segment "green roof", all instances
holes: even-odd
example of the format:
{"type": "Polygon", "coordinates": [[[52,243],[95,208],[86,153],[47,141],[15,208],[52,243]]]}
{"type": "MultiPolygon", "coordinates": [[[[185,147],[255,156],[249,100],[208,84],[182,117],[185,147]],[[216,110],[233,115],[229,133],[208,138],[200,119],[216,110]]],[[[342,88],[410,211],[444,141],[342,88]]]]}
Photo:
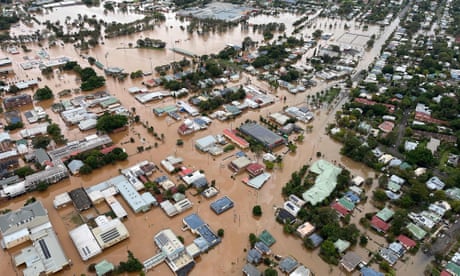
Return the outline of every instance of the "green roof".
{"type": "Polygon", "coordinates": [[[446,195],[450,198],[457,200],[460,200],[460,188],[454,187],[455,188],[447,189],[446,191],[446,195]]]}
{"type": "Polygon", "coordinates": [[[387,185],[387,188],[391,191],[397,193],[401,188],[401,186],[395,182],[390,180],[387,185]]]}
{"type": "Polygon", "coordinates": [[[114,266],[113,264],[105,260],[104,260],[99,263],[95,265],[96,274],[99,276],[104,275],[109,272],[113,271],[115,267],[114,266]]]}
{"type": "Polygon", "coordinates": [[[401,163],[399,167],[403,170],[411,169],[412,167],[409,163],[405,162],[401,163]]]}
{"type": "Polygon", "coordinates": [[[459,266],[456,264],[452,262],[448,262],[445,268],[452,273],[454,273],[456,275],[460,275],[460,266],[459,266]]]}
{"type": "Polygon", "coordinates": [[[349,211],[351,211],[355,208],[355,204],[344,197],[343,197],[339,199],[338,202],[349,211]]]}
{"type": "Polygon", "coordinates": [[[119,103],[119,100],[118,99],[114,97],[111,97],[101,102],[100,103],[101,107],[106,108],[111,105],[114,104],[119,103]]]}
{"type": "Polygon", "coordinates": [[[379,211],[376,215],[377,217],[386,222],[392,218],[394,214],[394,211],[385,207],[385,208],[379,211]]]}
{"type": "Polygon", "coordinates": [[[411,233],[414,237],[415,239],[420,240],[424,238],[427,233],[423,229],[416,225],[412,223],[409,223],[407,226],[407,228],[411,233]]]}
{"type": "Polygon", "coordinates": [[[334,244],[335,248],[337,249],[339,253],[342,253],[347,250],[350,246],[351,245],[350,242],[344,240],[338,239],[334,244]]]}
{"type": "Polygon", "coordinates": [[[314,186],[302,194],[303,199],[313,205],[313,206],[327,198],[335,188],[337,183],[337,176],[341,173],[342,169],[333,165],[327,161],[321,159],[312,164],[310,171],[319,175],[316,177],[314,186]]]}
{"type": "Polygon", "coordinates": [[[259,236],[259,240],[260,240],[268,246],[270,247],[272,245],[276,242],[275,238],[266,230],[263,230],[261,234],[259,236]]]}

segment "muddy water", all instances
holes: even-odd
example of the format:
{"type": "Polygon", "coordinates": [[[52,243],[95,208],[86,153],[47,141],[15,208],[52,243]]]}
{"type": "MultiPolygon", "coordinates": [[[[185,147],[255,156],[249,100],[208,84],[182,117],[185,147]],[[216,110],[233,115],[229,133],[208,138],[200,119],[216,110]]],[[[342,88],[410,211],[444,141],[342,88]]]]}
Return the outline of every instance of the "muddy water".
{"type": "MultiPolygon", "coordinates": [[[[273,171],[272,177],[260,191],[256,191],[242,184],[243,175],[239,175],[233,181],[230,177],[231,173],[226,166],[231,159],[223,160],[234,152],[215,158],[195,150],[194,141],[209,134],[219,134],[225,128],[235,128],[247,119],[259,120],[259,116],[280,111],[284,105],[295,105],[305,102],[307,94],[313,95],[333,84],[322,82],[304,94],[292,95],[281,89],[275,92],[279,99],[286,95],[286,104],[278,100],[275,104],[256,111],[248,111],[242,116],[230,122],[213,122],[208,130],[184,137],[185,144],[180,148],[175,145],[178,135],[176,130],[180,123],[157,117],[151,112],[152,107],[175,103],[172,98],[143,106],[125,91],[127,87],[141,84],[141,80],[127,80],[122,83],[109,78],[105,89],[120,99],[123,105],[128,108],[134,107],[142,122],[154,127],[156,133],[165,135],[165,142],[156,140],[141,124],[133,126],[128,131],[111,136],[115,142],[125,148],[130,156],[128,161],[105,167],[88,176],[73,177],[53,186],[44,193],[32,193],[1,204],[1,208],[19,209],[27,198],[33,196],[41,200],[49,211],[49,215],[67,255],[74,265],[60,275],[85,274],[88,264],[106,259],[114,263],[126,259],[126,250],[130,250],[142,261],[154,255],[158,251],[153,242],[153,235],[167,226],[184,238],[187,245],[193,241],[193,236],[188,232],[181,232],[181,219],[191,211],[170,219],[158,208],[143,214],[133,214],[122,198],[117,196],[129,214],[126,225],[132,237],[86,263],[82,262],[67,233],[74,226],[65,219],[74,211],[72,206],[56,211],[52,206],[52,200],[58,194],[79,187],[87,187],[117,175],[120,168],[124,168],[146,159],[158,164],[166,155],[175,154],[184,158],[185,165],[204,170],[209,180],[216,180],[216,185],[221,191],[221,195],[227,195],[235,201],[235,208],[219,216],[210,211],[208,200],[187,194],[194,204],[193,211],[198,213],[214,230],[221,228],[225,229],[225,236],[222,243],[199,259],[191,275],[240,275],[246,254],[244,250],[249,248],[248,235],[268,229],[277,240],[272,249],[276,254],[294,256],[318,275],[337,275],[341,273],[337,268],[328,266],[318,256],[317,251],[310,252],[303,248],[299,239],[284,234],[281,227],[274,219],[274,207],[283,205],[280,189],[289,180],[291,173],[310,160],[316,160],[316,152],[321,152],[327,160],[340,162],[354,174],[373,178],[374,173],[359,163],[354,162],[340,155],[340,144],[333,141],[325,134],[325,128],[333,119],[335,114],[324,109],[317,110],[312,133],[307,134],[303,143],[298,145],[297,154],[289,154],[284,157],[284,168],[273,171]],[[264,215],[257,220],[252,217],[251,210],[255,204],[261,205],[264,215]],[[154,146],[151,150],[138,154],[135,149],[139,146],[154,146]],[[135,139],[135,143],[126,143],[131,137],[135,139]],[[141,138],[147,139],[142,143],[141,138]]],[[[106,65],[123,67],[128,72],[139,69],[149,72],[152,67],[183,58],[167,49],[161,50],[125,49],[130,41],[134,43],[140,37],[153,37],[162,39],[172,45],[200,54],[219,51],[226,43],[239,44],[245,36],[251,36],[255,40],[261,40],[261,36],[250,29],[246,31],[236,28],[225,34],[210,34],[206,36],[190,35],[179,28],[182,23],[169,13],[165,24],[149,32],[105,41],[104,45],[89,52],[106,65]]],[[[65,74],[44,80],[39,86],[48,85],[56,92],[77,87],[74,75],[65,74]]],[[[385,39],[398,24],[393,23],[376,39],[376,49],[366,52],[358,68],[366,68],[373,61],[385,39]]],[[[336,21],[318,18],[313,24],[327,32],[333,32],[336,39],[343,33],[343,22],[337,21],[337,27],[329,28],[336,21]]],[[[67,129],[58,115],[48,111],[52,120],[60,124],[69,140],[79,139],[95,131],[82,133],[75,128],[67,129]]],[[[70,45],[48,49],[51,56],[65,55],[74,57],[82,66],[87,64],[70,45]]],[[[400,270],[417,274],[426,260],[417,255],[412,263],[405,264],[400,270]]],[[[38,68],[24,72],[16,66],[19,80],[39,76],[38,68]]],[[[9,270],[8,276],[13,273],[8,253],[1,250],[0,265],[9,270]]],[[[147,274],[151,275],[172,275],[167,265],[161,265],[147,274]]],[[[377,242],[370,242],[367,248],[374,251],[384,242],[382,238],[372,237],[377,242]]],[[[250,20],[254,23],[274,20],[264,15],[250,20]]],[[[16,61],[21,61],[24,55],[35,56],[33,52],[11,57],[16,61]]],[[[269,91],[269,87],[251,77],[253,83],[269,91]]],[[[366,204],[362,213],[375,211],[370,204],[366,204]]],[[[279,20],[294,20],[292,15],[280,15],[279,20]]],[[[363,256],[367,256],[366,249],[356,248],[357,252],[363,256]]],[[[353,32],[361,32],[359,27],[349,23],[353,32]]],[[[52,104],[48,101],[38,104],[46,108],[52,104]]],[[[304,35],[311,34],[315,29],[304,29],[304,35]]],[[[106,210],[107,206],[102,205],[95,208],[102,211],[106,210]]],[[[356,224],[361,215],[357,214],[353,219],[356,224]]],[[[278,149],[276,153],[280,154],[286,149],[278,149]]],[[[292,27],[286,23],[287,30],[291,31],[292,27]]],[[[162,172],[156,172],[154,176],[160,176],[162,172]]],[[[368,33],[375,31],[371,26],[368,33]]],[[[16,249],[8,252],[16,253],[16,249]]],[[[341,102],[335,108],[340,108],[341,102]]],[[[30,48],[37,49],[36,45],[30,48]]]]}

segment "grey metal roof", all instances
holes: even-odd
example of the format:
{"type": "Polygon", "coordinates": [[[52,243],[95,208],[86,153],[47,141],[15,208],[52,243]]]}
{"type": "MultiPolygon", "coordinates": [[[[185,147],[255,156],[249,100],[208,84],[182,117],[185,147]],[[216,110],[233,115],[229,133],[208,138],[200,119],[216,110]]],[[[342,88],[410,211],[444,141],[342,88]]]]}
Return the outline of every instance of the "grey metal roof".
{"type": "Polygon", "coordinates": [[[47,212],[40,201],[36,201],[32,203],[25,206],[20,209],[10,212],[0,216],[0,230],[4,233],[14,225],[21,224],[29,221],[37,217],[47,216],[47,212]]]}

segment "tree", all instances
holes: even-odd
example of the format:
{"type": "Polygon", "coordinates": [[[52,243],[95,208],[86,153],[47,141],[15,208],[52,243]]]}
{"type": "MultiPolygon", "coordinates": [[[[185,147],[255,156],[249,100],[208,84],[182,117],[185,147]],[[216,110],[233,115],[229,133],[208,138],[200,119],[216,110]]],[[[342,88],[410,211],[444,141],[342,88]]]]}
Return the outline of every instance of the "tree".
{"type": "Polygon", "coordinates": [[[313,32],[312,37],[316,40],[318,40],[321,36],[323,32],[322,30],[318,29],[313,32]]]}
{"type": "Polygon", "coordinates": [[[252,212],[253,216],[260,217],[262,214],[262,210],[260,205],[257,205],[253,207],[252,212]]]}
{"type": "Polygon", "coordinates": [[[46,149],[49,144],[51,140],[48,136],[37,136],[32,139],[32,144],[35,149],[42,148],[42,149],[46,149]]]}
{"type": "Polygon", "coordinates": [[[36,188],[37,190],[38,191],[42,192],[47,190],[49,186],[49,184],[43,181],[38,183],[36,188]]]}
{"type": "Polygon", "coordinates": [[[224,229],[220,228],[219,230],[218,228],[217,235],[222,238],[224,235],[224,229]]]}
{"type": "Polygon", "coordinates": [[[431,151],[423,146],[424,145],[418,145],[415,149],[406,153],[406,159],[409,163],[414,164],[425,167],[429,167],[435,164],[437,162],[436,161],[433,156],[431,151]]]}
{"type": "Polygon", "coordinates": [[[326,240],[321,244],[320,251],[321,254],[327,256],[335,256],[337,253],[334,244],[331,240],[326,240]]]}
{"type": "Polygon", "coordinates": [[[39,101],[46,100],[50,99],[54,97],[54,95],[51,89],[47,86],[46,86],[43,88],[37,89],[37,90],[34,95],[34,99],[39,101]]]}
{"type": "Polygon", "coordinates": [[[136,258],[134,256],[132,252],[128,250],[128,258],[127,262],[120,262],[118,267],[117,270],[119,273],[130,272],[138,272],[142,270],[143,268],[143,264],[136,258]]]}
{"type": "Polygon", "coordinates": [[[254,247],[255,244],[258,240],[257,236],[253,233],[250,233],[249,236],[249,240],[251,247],[254,247]]]}
{"type": "Polygon", "coordinates": [[[34,170],[28,166],[24,166],[24,167],[19,168],[14,171],[15,174],[20,177],[23,178],[26,176],[34,173],[34,170]]]}
{"type": "Polygon", "coordinates": [[[128,123],[128,119],[127,116],[123,115],[116,114],[114,115],[106,113],[104,115],[99,118],[98,118],[96,126],[97,130],[108,132],[111,132],[117,129],[119,129],[123,127],[128,123]]]}
{"type": "Polygon", "coordinates": [[[373,192],[373,200],[374,200],[378,202],[383,202],[387,200],[387,197],[385,191],[381,189],[378,189],[373,192]]]}
{"type": "Polygon", "coordinates": [[[365,247],[367,245],[368,241],[367,237],[365,235],[361,235],[360,238],[359,245],[363,247],[365,247]]]}
{"type": "Polygon", "coordinates": [[[264,274],[262,275],[267,276],[278,276],[278,274],[277,270],[271,268],[267,268],[264,272],[264,274]]]}

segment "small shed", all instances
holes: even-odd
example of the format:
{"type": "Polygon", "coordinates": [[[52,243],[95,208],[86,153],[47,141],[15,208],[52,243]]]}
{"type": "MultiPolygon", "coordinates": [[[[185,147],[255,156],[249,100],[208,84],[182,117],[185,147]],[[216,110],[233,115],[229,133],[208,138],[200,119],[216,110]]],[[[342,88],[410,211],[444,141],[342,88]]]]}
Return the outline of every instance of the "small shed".
{"type": "Polygon", "coordinates": [[[81,160],[75,159],[68,164],[68,167],[73,176],[74,175],[78,174],[80,169],[84,166],[84,164],[81,160]]]}
{"type": "Polygon", "coordinates": [[[105,260],[102,261],[96,264],[94,268],[95,268],[97,276],[101,276],[105,275],[110,272],[114,271],[115,267],[113,264],[105,260]]]}

